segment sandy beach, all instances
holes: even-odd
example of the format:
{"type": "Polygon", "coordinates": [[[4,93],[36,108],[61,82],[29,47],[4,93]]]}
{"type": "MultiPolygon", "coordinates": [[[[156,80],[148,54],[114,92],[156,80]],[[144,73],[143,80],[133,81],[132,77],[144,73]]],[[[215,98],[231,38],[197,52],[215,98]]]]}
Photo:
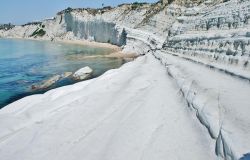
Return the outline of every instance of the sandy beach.
{"type": "Polygon", "coordinates": [[[123,52],[121,47],[119,47],[119,46],[107,43],[103,43],[91,41],[85,40],[57,40],[54,42],[66,43],[71,44],[75,44],[91,46],[96,47],[105,48],[109,48],[113,50],[109,55],[104,55],[90,56],[78,57],[82,59],[91,58],[103,57],[112,58],[124,58],[133,59],[139,56],[135,53],[133,53],[123,52]]]}
{"type": "MultiPolygon", "coordinates": [[[[107,48],[112,49],[112,51],[111,53],[107,55],[88,56],[80,57],[82,56],[77,57],[80,59],[93,58],[103,57],[112,58],[118,58],[133,59],[138,57],[138,54],[130,52],[123,52],[121,47],[119,47],[119,46],[107,43],[103,43],[99,42],[84,40],[68,40],[56,39],[52,42],[56,43],[60,43],[75,44],[89,46],[103,48],[107,48]]],[[[13,39],[19,39],[28,40],[45,41],[49,41],[48,39],[44,39],[26,38],[10,38],[13,39]]]]}
{"type": "Polygon", "coordinates": [[[119,46],[107,43],[103,43],[91,41],[85,40],[55,40],[55,42],[59,42],[73,44],[85,45],[90,46],[96,47],[107,48],[113,49],[115,51],[121,51],[121,47],[119,47],[119,46]]]}

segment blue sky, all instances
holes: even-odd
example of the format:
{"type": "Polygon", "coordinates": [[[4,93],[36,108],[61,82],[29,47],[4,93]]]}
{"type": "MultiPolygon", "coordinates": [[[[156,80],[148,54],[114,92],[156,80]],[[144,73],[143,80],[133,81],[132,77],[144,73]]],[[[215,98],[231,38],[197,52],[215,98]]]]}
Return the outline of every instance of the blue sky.
{"type": "Polygon", "coordinates": [[[109,6],[117,6],[118,4],[125,3],[131,3],[136,1],[139,2],[155,2],[159,0],[1,0],[0,3],[0,24],[4,23],[8,23],[10,22],[16,24],[22,24],[30,21],[39,20],[50,17],[52,17],[59,11],[64,9],[68,7],[77,8],[86,7],[97,8],[102,6],[102,2],[105,6],[111,5],[109,6]]]}

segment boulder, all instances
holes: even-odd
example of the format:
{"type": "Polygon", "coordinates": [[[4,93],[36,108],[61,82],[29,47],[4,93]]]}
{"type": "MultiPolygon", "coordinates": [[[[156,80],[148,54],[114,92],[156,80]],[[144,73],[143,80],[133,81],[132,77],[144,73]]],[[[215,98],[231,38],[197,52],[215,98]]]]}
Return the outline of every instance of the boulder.
{"type": "Polygon", "coordinates": [[[89,78],[87,77],[91,77],[90,76],[93,72],[93,70],[89,67],[87,66],[78,70],[73,74],[73,78],[77,80],[83,80],[89,78]]]}
{"type": "Polygon", "coordinates": [[[31,86],[31,89],[34,90],[41,90],[46,89],[52,86],[52,85],[65,78],[67,78],[71,76],[72,76],[73,73],[71,72],[66,72],[60,75],[55,75],[44,81],[39,84],[35,84],[31,86]]]}
{"type": "Polygon", "coordinates": [[[31,86],[32,90],[40,90],[45,89],[50,87],[58,81],[60,80],[61,76],[60,75],[56,75],[52,77],[47,80],[46,80],[40,84],[38,85],[33,85],[31,86]]]}
{"type": "Polygon", "coordinates": [[[67,78],[71,76],[72,76],[73,73],[71,72],[66,72],[62,74],[61,77],[63,78],[67,78]]]}
{"type": "Polygon", "coordinates": [[[41,88],[47,88],[54,84],[58,81],[60,80],[61,76],[60,75],[56,75],[52,77],[46,81],[41,85],[41,88]]]}

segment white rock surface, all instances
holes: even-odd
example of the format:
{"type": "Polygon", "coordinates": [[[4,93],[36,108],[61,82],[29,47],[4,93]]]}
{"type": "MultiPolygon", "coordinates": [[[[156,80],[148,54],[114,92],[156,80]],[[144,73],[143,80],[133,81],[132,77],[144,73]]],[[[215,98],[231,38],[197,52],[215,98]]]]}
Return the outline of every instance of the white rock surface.
{"type": "Polygon", "coordinates": [[[250,110],[250,103],[247,99],[248,95],[250,95],[250,87],[249,82],[226,74],[222,71],[216,69],[212,69],[208,66],[184,59],[184,58],[158,51],[154,54],[165,66],[166,64],[168,74],[175,80],[188,104],[188,107],[196,114],[197,118],[207,129],[212,139],[216,140],[215,147],[215,153],[222,159],[239,159],[245,152],[245,154],[249,152],[250,144],[250,137],[248,136],[250,132],[250,126],[249,124],[250,120],[249,116],[250,110]]]}
{"type": "Polygon", "coordinates": [[[4,160],[23,159],[29,160],[34,159],[38,160],[46,158],[56,160],[77,160],[81,159],[92,160],[124,160],[155,159],[159,160],[172,159],[215,159],[213,143],[210,139],[205,128],[202,127],[183,102],[178,92],[178,86],[174,84],[170,77],[167,76],[165,68],[151,55],[139,58],[134,62],[126,64],[119,69],[109,71],[98,78],[82,82],[50,91],[45,94],[27,97],[8,106],[2,109],[0,113],[0,126],[1,130],[0,155],[4,160]]]}

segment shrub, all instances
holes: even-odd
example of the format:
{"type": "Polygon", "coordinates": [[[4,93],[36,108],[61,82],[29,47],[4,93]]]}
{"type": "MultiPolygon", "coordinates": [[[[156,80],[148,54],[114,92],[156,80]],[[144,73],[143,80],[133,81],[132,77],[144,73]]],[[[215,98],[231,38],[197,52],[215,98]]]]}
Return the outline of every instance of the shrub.
{"type": "Polygon", "coordinates": [[[144,6],[142,5],[147,4],[145,3],[141,2],[143,3],[135,2],[133,3],[132,4],[131,9],[134,10],[138,8],[139,7],[144,6]]]}
{"type": "Polygon", "coordinates": [[[40,36],[41,37],[45,35],[46,33],[47,32],[42,29],[37,28],[31,35],[30,37],[36,36],[40,36]]]}

